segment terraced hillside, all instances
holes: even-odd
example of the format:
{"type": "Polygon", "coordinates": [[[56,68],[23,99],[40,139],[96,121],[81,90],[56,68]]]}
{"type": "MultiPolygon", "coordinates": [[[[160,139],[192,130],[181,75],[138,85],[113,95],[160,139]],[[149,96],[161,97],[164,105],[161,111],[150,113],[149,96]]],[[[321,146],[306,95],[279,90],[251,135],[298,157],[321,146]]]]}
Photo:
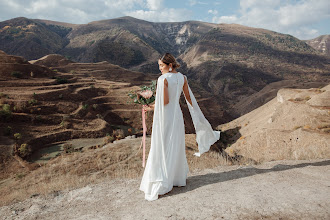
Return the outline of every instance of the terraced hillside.
{"type": "MultiPolygon", "coordinates": [[[[140,136],[142,132],[141,113],[141,107],[131,102],[127,95],[130,91],[136,91],[140,89],[139,85],[149,85],[151,81],[157,79],[159,75],[148,75],[141,73],[127,70],[107,62],[93,63],[75,63],[59,55],[49,55],[38,60],[30,61],[33,65],[25,61],[24,65],[28,67],[25,72],[14,72],[19,75],[1,72],[0,90],[1,112],[0,129],[1,147],[2,151],[0,157],[3,162],[16,160],[11,155],[15,153],[31,163],[29,167],[34,170],[37,166],[38,157],[44,157],[41,152],[42,149],[53,149],[53,145],[74,139],[89,138],[99,138],[106,137],[116,139],[120,139],[130,135],[140,136]],[[29,69],[40,69],[46,72],[32,74],[29,69]]],[[[220,106],[205,93],[195,90],[198,101],[206,116],[214,126],[229,120],[220,109],[220,106]]],[[[193,125],[183,96],[181,96],[181,103],[186,125],[186,133],[194,132],[193,125]]],[[[19,66],[18,60],[23,63],[22,58],[7,55],[2,53],[3,60],[8,60],[1,65],[19,66]]],[[[152,112],[149,112],[147,119],[148,134],[151,134],[152,120],[152,112]]],[[[10,175],[16,171],[6,172],[2,170],[4,177],[10,175]]],[[[58,151],[63,153],[63,146],[58,151]]],[[[101,145],[94,143],[95,147],[101,145]]],[[[75,146],[77,150],[81,146],[75,146]]],[[[104,140],[104,144],[108,141],[104,140]]]]}

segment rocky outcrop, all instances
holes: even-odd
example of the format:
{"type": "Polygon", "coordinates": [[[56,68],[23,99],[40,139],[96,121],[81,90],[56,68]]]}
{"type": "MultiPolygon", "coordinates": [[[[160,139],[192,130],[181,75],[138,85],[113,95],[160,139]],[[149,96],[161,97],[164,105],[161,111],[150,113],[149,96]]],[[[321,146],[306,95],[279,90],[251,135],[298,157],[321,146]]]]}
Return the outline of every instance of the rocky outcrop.
{"type": "Polygon", "coordinates": [[[32,60],[28,62],[32,64],[42,65],[47,67],[51,67],[64,66],[70,64],[68,63],[73,63],[73,61],[71,61],[65,57],[61,55],[57,54],[49,54],[37,60],[32,60]]]}
{"type": "Polygon", "coordinates": [[[273,99],[264,105],[241,117],[229,123],[218,126],[225,134],[235,129],[238,131],[230,136],[232,145],[227,145],[225,151],[232,156],[240,155],[258,162],[287,159],[305,159],[330,158],[330,101],[330,85],[319,89],[280,89],[277,94],[277,97],[273,99]]]}
{"type": "Polygon", "coordinates": [[[322,35],[318,37],[310,40],[309,40],[304,41],[318,51],[326,55],[330,56],[330,35],[322,35]]]}

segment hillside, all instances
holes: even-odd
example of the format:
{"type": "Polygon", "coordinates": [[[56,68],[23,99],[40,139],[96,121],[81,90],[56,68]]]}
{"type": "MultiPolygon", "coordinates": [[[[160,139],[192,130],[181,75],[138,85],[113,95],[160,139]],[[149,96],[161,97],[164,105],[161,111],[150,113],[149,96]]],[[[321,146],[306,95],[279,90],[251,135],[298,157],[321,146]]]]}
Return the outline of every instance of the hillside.
{"type": "MultiPolygon", "coordinates": [[[[243,111],[238,111],[234,106],[239,102],[248,99],[251,95],[256,93],[271,83],[289,80],[293,80],[292,86],[297,86],[301,88],[310,88],[306,85],[312,82],[328,82],[330,71],[330,58],[321,55],[305,43],[291,36],[278,33],[263,29],[252,28],[239,25],[220,24],[218,27],[211,30],[207,33],[193,46],[188,49],[180,58],[185,61],[189,70],[189,75],[207,90],[216,96],[226,100],[230,100],[227,106],[236,116],[242,115],[243,111]]],[[[256,106],[257,100],[250,100],[252,104],[247,106],[248,109],[255,109],[266,102],[261,102],[256,106]]],[[[267,98],[273,98],[274,96],[264,97],[267,98]]]]}
{"type": "Polygon", "coordinates": [[[14,55],[22,56],[29,60],[33,59],[37,59],[43,56],[50,54],[55,53],[67,45],[68,41],[65,37],[66,33],[71,29],[60,26],[54,26],[54,29],[49,28],[45,25],[33,20],[21,17],[19,17],[6,21],[0,22],[0,49],[9,54],[14,55]]]}
{"type": "MultiPolygon", "coordinates": [[[[16,157],[11,157],[8,150],[15,141],[9,138],[5,139],[7,143],[0,146],[2,150],[0,159],[4,165],[0,171],[1,179],[0,195],[3,199],[3,204],[8,204],[25,199],[36,194],[45,194],[60,190],[83,187],[92,183],[99,183],[110,178],[136,178],[141,176],[143,171],[141,164],[141,125],[140,110],[129,104],[122,103],[124,91],[133,87],[127,83],[118,81],[121,74],[110,74],[105,70],[108,64],[86,64],[72,63],[62,67],[56,67],[60,70],[75,68],[76,83],[68,83],[74,86],[70,97],[65,94],[60,100],[55,96],[44,96],[37,92],[38,108],[29,107],[24,115],[13,113],[13,121],[0,124],[4,126],[13,126],[13,132],[21,132],[24,140],[32,146],[34,151],[28,161],[23,161],[16,157]],[[90,86],[95,81],[83,81],[77,76],[90,74],[93,66],[95,80],[104,86],[98,85],[98,96],[94,93],[95,98],[86,99],[86,89],[93,90],[90,86]],[[131,136],[127,128],[134,128],[136,136],[123,138],[113,143],[106,144],[109,137],[104,136],[106,132],[114,131],[126,136],[131,136]],[[80,96],[90,105],[97,103],[96,109],[90,108],[83,110],[83,104],[69,108],[69,100],[80,100],[80,96]],[[33,113],[31,109],[35,111],[48,111],[48,114],[41,115],[33,120],[22,120],[23,116],[33,118],[33,113]],[[71,143],[76,150],[67,153],[63,151],[65,143],[71,143]],[[109,77],[113,76],[113,82],[104,80],[104,76],[109,77]],[[97,112],[103,116],[94,118],[97,112]],[[15,120],[21,121],[16,125],[15,120]],[[26,139],[29,135],[33,139],[26,139]],[[107,85],[112,85],[111,90],[107,85]],[[18,189],[11,192],[12,188],[18,189]],[[55,146],[46,145],[51,143],[55,146]],[[55,122],[56,117],[60,118],[55,122]]],[[[256,165],[276,160],[303,160],[326,159],[330,157],[330,140],[329,131],[330,125],[329,104],[330,85],[320,89],[280,89],[276,97],[264,105],[237,119],[228,123],[219,125],[216,129],[222,131],[220,140],[214,144],[208,152],[200,158],[193,156],[197,149],[195,134],[186,134],[186,154],[191,172],[198,170],[212,168],[221,165],[256,165]]],[[[148,117],[147,155],[150,149],[151,118],[148,117]]],[[[193,129],[187,120],[188,115],[184,114],[187,129],[193,129]]],[[[41,82],[34,79],[33,86],[28,93],[41,82]]],[[[45,93],[49,93],[46,86],[44,86],[45,93]]]]}
{"type": "Polygon", "coordinates": [[[309,40],[304,41],[316,50],[325,55],[330,55],[330,35],[322,35],[318,37],[310,40],[309,40]]]}
{"type": "Polygon", "coordinates": [[[228,123],[220,125],[216,128],[222,130],[225,134],[223,137],[225,141],[224,146],[228,155],[235,156],[258,162],[262,162],[274,160],[290,159],[299,160],[318,158],[330,158],[330,85],[327,86],[322,88],[300,89],[291,89],[287,88],[278,90],[277,97],[260,107],[228,123]]]}
{"type": "MultiPolygon", "coordinates": [[[[91,63],[75,63],[58,54],[52,54],[33,61],[27,62],[23,58],[6,54],[0,50],[0,70],[7,70],[0,73],[0,163],[0,177],[1,181],[20,173],[20,163],[29,171],[33,170],[64,152],[64,142],[74,139],[79,143],[73,143],[74,151],[80,151],[82,146],[97,148],[116,139],[121,139],[132,135],[141,136],[142,131],[141,114],[141,107],[132,103],[127,94],[131,91],[136,91],[140,89],[139,85],[149,85],[151,81],[157,79],[158,75],[150,75],[125,69],[107,62],[91,63]],[[13,157],[13,153],[19,154],[25,161],[17,157],[13,157]],[[18,72],[21,67],[24,71],[18,72]],[[19,134],[16,139],[14,134],[19,134]]],[[[202,94],[196,93],[196,97],[201,107],[213,126],[229,121],[230,117],[226,116],[218,104],[202,94]]],[[[183,95],[180,102],[184,115],[187,134],[195,131],[183,95]]],[[[148,134],[151,135],[152,113],[149,113],[147,120],[148,134]]]]}

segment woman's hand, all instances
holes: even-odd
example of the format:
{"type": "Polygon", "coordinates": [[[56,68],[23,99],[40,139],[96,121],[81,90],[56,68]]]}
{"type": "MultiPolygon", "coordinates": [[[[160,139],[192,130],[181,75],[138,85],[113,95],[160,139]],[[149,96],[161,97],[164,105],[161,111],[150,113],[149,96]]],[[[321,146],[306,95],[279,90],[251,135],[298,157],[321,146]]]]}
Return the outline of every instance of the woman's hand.
{"type": "Polygon", "coordinates": [[[152,111],[154,109],[154,105],[143,105],[144,112],[145,111],[152,111]]]}

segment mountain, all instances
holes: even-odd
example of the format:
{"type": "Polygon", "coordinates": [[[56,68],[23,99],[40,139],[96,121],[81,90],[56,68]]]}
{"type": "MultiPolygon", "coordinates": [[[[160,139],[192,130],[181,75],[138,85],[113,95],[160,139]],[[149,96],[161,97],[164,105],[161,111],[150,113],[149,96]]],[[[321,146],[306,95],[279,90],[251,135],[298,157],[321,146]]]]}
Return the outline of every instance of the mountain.
{"type": "Polygon", "coordinates": [[[306,40],[305,42],[318,51],[325,55],[330,55],[330,35],[322,35],[318,37],[310,40],[306,40]]]}
{"type": "MultiPolygon", "coordinates": [[[[92,63],[104,61],[132,70],[151,74],[159,72],[157,62],[158,58],[165,52],[170,52],[176,56],[182,65],[179,70],[187,75],[194,90],[204,97],[208,96],[219,105],[224,107],[232,117],[237,117],[242,114],[241,108],[235,109],[236,104],[245,100],[271,83],[287,80],[293,80],[294,85],[303,88],[307,88],[311,82],[322,82],[321,86],[327,85],[330,71],[330,58],[317,51],[306,43],[292,36],[258,28],[254,28],[233,24],[215,24],[197,21],[175,22],[150,22],[130,17],[123,17],[119,18],[97,21],[79,25],[43,20],[34,20],[23,18],[17,18],[0,23],[0,39],[6,39],[6,43],[1,43],[0,48],[8,53],[23,56],[28,59],[37,59],[49,54],[59,54],[75,62],[92,63]]],[[[249,109],[253,109],[265,103],[261,100],[268,100],[274,97],[275,93],[267,93],[268,97],[256,100],[250,100],[251,104],[243,104],[249,109]]]]}
{"type": "Polygon", "coordinates": [[[0,23],[0,50],[2,50],[9,54],[14,55],[22,56],[29,60],[33,59],[37,59],[41,57],[49,54],[58,52],[60,49],[64,48],[67,43],[68,45],[68,40],[65,38],[66,34],[72,28],[67,28],[63,26],[53,26],[53,28],[37,21],[21,17],[1,22],[0,23]]]}
{"type": "MultiPolygon", "coordinates": [[[[209,31],[183,54],[179,57],[186,63],[190,76],[200,84],[204,88],[215,95],[229,100],[228,107],[231,108],[238,102],[246,99],[262,89],[268,84],[285,80],[294,80],[293,85],[305,88],[306,84],[317,81],[320,82],[329,79],[330,69],[330,61],[329,57],[323,56],[318,52],[304,42],[289,35],[286,35],[263,29],[252,28],[234,24],[221,24],[209,31]]],[[[238,117],[243,113],[234,107],[231,112],[238,117]]],[[[247,108],[253,109],[261,105],[266,102],[263,102],[258,105],[253,104],[247,108]]]]}
{"type": "Polygon", "coordinates": [[[194,44],[199,37],[216,25],[200,22],[191,21],[185,22],[157,23],[149,22],[129,17],[123,17],[121,18],[92,22],[85,25],[81,25],[74,30],[67,36],[70,42],[60,53],[72,57],[73,61],[82,62],[96,62],[105,60],[112,63],[128,68],[141,71],[158,72],[157,59],[165,52],[170,51],[177,57],[190,46],[194,44]]]}

